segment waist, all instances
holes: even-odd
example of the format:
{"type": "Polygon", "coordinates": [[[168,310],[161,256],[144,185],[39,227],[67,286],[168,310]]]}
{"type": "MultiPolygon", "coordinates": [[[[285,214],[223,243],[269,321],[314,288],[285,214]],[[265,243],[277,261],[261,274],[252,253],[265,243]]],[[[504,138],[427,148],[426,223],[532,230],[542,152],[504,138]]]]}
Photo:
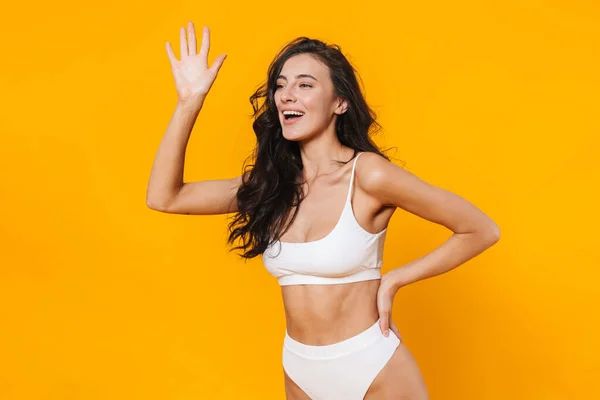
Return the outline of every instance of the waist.
{"type": "Polygon", "coordinates": [[[286,318],[287,332],[290,337],[300,342],[310,345],[325,345],[335,343],[357,334],[372,326],[379,317],[377,309],[377,291],[381,280],[369,280],[345,284],[331,285],[299,285],[281,286],[282,294],[286,318]]]}

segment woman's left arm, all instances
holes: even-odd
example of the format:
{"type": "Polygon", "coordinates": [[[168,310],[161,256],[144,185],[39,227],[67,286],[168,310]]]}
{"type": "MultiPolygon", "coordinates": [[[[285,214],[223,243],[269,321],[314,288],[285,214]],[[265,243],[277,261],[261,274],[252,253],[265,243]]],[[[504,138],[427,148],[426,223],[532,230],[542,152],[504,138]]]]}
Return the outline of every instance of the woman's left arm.
{"type": "Polygon", "coordinates": [[[367,153],[364,158],[360,176],[357,167],[357,177],[360,181],[361,188],[384,205],[393,205],[432,222],[443,225],[455,233],[438,248],[424,256],[392,271],[394,275],[395,286],[400,287],[447,272],[476,256],[500,240],[500,229],[492,219],[470,202],[454,193],[427,183],[411,173],[373,153],[367,153]]]}
{"type": "Polygon", "coordinates": [[[383,205],[395,206],[435,223],[440,224],[454,232],[449,239],[433,251],[401,267],[393,269],[382,277],[380,290],[392,298],[400,287],[450,271],[486,250],[500,239],[500,229],[494,221],[474,205],[456,194],[425,182],[413,174],[373,153],[363,154],[362,168],[356,168],[356,176],[362,189],[383,205]]]}

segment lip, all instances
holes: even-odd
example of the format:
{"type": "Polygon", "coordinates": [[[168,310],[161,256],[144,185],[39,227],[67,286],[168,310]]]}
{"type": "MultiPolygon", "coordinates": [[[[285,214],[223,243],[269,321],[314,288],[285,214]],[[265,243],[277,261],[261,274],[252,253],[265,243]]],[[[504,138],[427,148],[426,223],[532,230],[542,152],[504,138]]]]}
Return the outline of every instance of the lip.
{"type": "Polygon", "coordinates": [[[289,109],[283,109],[281,112],[282,117],[284,126],[285,125],[292,125],[298,123],[300,119],[302,119],[306,114],[305,112],[301,110],[289,109]],[[305,114],[300,117],[293,118],[289,119],[286,119],[284,114],[282,113],[285,111],[297,111],[302,112],[305,114]]]}
{"type": "Polygon", "coordinates": [[[283,120],[283,124],[286,125],[292,125],[297,123],[306,115],[304,114],[303,116],[289,119],[286,119],[284,115],[282,113],[283,120]]]}

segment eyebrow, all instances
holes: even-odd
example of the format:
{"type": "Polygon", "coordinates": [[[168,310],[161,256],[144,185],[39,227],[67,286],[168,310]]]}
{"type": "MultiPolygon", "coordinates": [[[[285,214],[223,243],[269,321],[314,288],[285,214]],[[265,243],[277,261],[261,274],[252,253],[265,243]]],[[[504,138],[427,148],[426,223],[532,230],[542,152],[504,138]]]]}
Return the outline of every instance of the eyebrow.
{"type": "MultiPolygon", "coordinates": [[[[303,78],[310,78],[316,81],[318,80],[310,74],[299,74],[295,77],[296,79],[303,78]]],[[[288,79],[283,75],[280,75],[276,78],[279,79],[281,78],[286,80],[288,79]]]]}

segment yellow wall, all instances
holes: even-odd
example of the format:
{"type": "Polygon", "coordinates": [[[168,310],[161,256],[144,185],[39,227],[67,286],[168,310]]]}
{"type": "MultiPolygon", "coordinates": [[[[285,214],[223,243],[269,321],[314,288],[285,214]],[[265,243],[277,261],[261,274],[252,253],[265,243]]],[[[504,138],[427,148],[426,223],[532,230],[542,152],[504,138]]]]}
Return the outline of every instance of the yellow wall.
{"type": "MultiPolygon", "coordinates": [[[[362,75],[369,100],[386,131],[376,139],[383,147],[398,146],[398,151],[388,153],[421,178],[462,195],[487,212],[503,229],[498,245],[450,273],[403,288],[396,297],[394,317],[423,372],[432,399],[539,400],[600,398],[597,380],[600,357],[598,318],[599,134],[600,6],[590,1],[511,1],[487,3],[479,1],[396,2],[367,6],[362,2],[268,2],[219,5],[212,2],[19,2],[2,13],[0,189],[0,399],[283,399],[281,348],[285,326],[279,288],[257,258],[245,264],[225,246],[227,216],[173,216],[149,210],[144,203],[149,167],[177,100],[164,43],[169,40],[179,56],[178,29],[190,19],[212,29],[211,59],[224,52],[228,55],[193,132],[187,158],[186,181],[237,176],[254,143],[248,97],[263,79],[272,56],[288,41],[302,34],[340,44],[362,75]]],[[[451,232],[399,209],[392,220],[387,240],[384,271],[403,265],[440,245],[451,232]]]]}

